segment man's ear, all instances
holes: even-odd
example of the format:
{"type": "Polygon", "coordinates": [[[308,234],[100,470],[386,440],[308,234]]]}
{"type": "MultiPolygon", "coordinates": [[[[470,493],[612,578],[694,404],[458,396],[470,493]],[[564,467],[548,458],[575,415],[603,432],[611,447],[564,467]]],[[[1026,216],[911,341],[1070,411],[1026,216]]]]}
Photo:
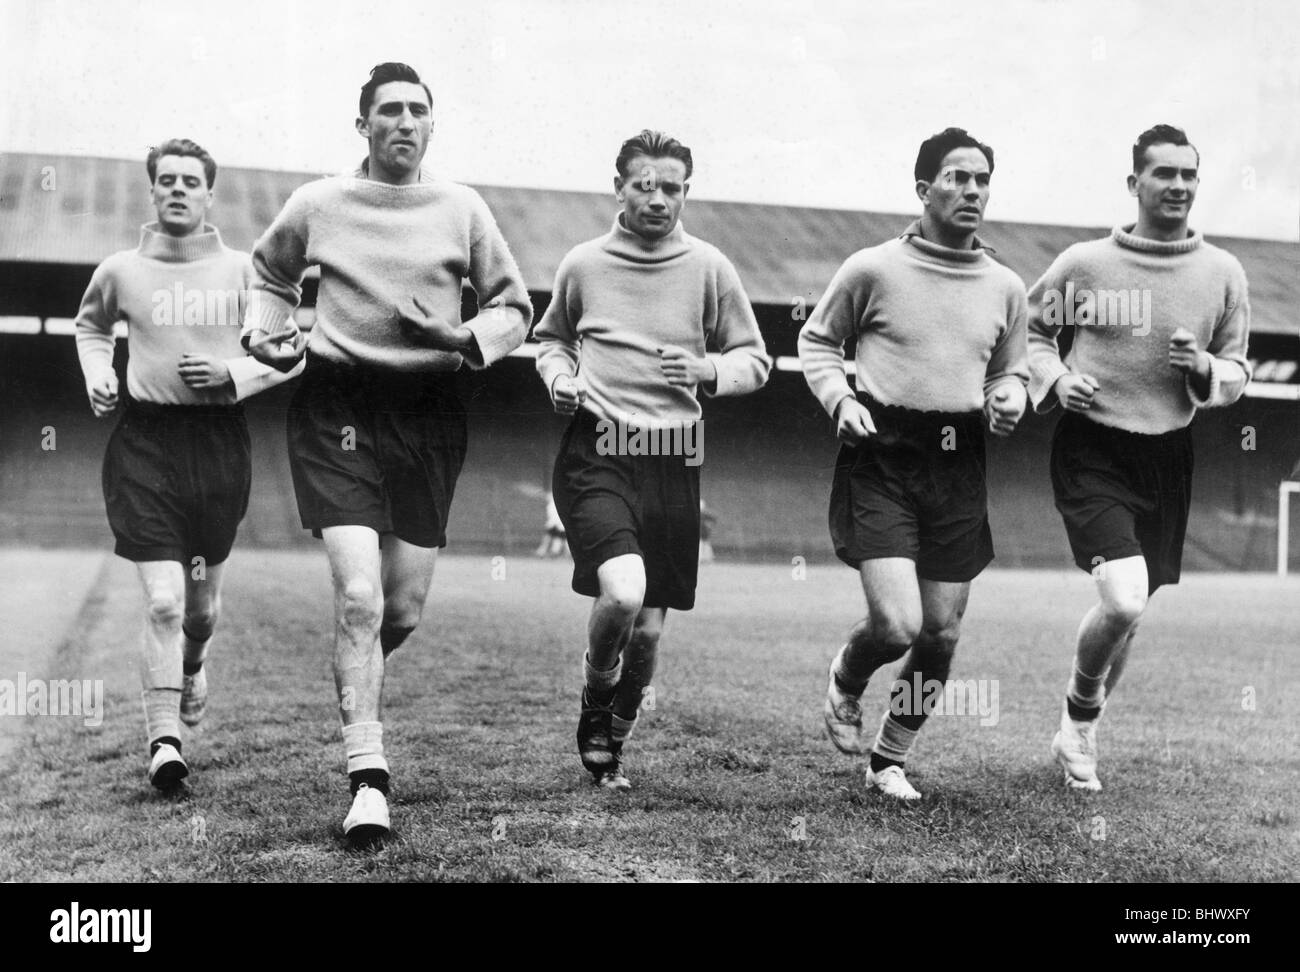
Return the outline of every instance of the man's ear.
{"type": "Polygon", "coordinates": [[[915,187],[917,197],[924,203],[928,203],[928,199],[931,183],[924,180],[917,180],[915,187]]]}
{"type": "Polygon", "coordinates": [[[614,181],[613,181],[616,197],[620,203],[624,201],[623,191],[625,182],[623,176],[619,175],[614,177],[614,181]]]}
{"type": "Polygon", "coordinates": [[[1134,174],[1128,174],[1126,181],[1128,190],[1130,195],[1135,197],[1138,195],[1137,180],[1137,176],[1134,174]]]}
{"type": "Polygon", "coordinates": [[[684,200],[688,196],[690,188],[689,182],[683,182],[683,188],[682,195],[684,200]]]}
{"type": "Polygon", "coordinates": [[[358,133],[364,138],[369,138],[369,127],[366,119],[358,116],[355,121],[355,126],[358,133]]]}

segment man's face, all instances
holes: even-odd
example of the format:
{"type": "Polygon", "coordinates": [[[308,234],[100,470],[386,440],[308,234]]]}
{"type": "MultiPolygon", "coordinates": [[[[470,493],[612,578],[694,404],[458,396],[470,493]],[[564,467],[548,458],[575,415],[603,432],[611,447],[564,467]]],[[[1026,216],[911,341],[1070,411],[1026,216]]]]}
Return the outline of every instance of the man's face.
{"type": "Polygon", "coordinates": [[[157,215],[157,220],[163,230],[172,236],[186,236],[200,231],[214,196],[208,185],[202,162],[196,158],[188,156],[164,155],[158,159],[151,194],[157,215]]]}
{"type": "Polygon", "coordinates": [[[623,176],[615,177],[614,184],[618,200],[622,203],[624,221],[628,229],[645,239],[653,241],[664,237],[671,233],[677,225],[689,188],[686,182],[686,167],[681,160],[671,157],[651,158],[640,154],[629,161],[623,176]]]}
{"type": "Polygon", "coordinates": [[[1176,227],[1186,222],[1199,185],[1198,164],[1195,149],[1189,145],[1181,146],[1166,143],[1149,146],[1146,150],[1144,167],[1141,173],[1127,177],[1130,194],[1138,199],[1140,209],[1148,222],[1158,227],[1176,227]]]}
{"type": "Polygon", "coordinates": [[[991,172],[987,159],[982,151],[973,147],[955,148],[945,155],[932,182],[917,182],[917,191],[926,211],[940,228],[955,237],[977,232],[980,227],[989,196],[991,172]]]}
{"type": "Polygon", "coordinates": [[[383,171],[371,175],[384,175],[399,179],[418,170],[427,149],[432,127],[431,106],[422,84],[394,80],[379,86],[376,90],[366,117],[357,119],[356,125],[358,132],[368,139],[371,157],[383,171]]]}

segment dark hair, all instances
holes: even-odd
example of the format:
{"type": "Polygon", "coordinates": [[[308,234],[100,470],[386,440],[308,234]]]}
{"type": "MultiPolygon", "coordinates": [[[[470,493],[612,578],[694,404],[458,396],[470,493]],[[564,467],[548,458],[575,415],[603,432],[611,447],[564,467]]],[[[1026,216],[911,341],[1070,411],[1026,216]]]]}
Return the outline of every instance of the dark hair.
{"type": "Polygon", "coordinates": [[[151,185],[156,181],[156,171],[159,158],[168,155],[198,158],[201,162],[206,176],[208,189],[212,189],[215,183],[217,165],[209,153],[196,143],[188,139],[168,139],[159,145],[150,148],[146,160],[146,166],[151,185]]]}
{"type": "Polygon", "coordinates": [[[417,72],[407,64],[399,62],[384,62],[371,69],[369,80],[362,86],[359,99],[359,114],[363,119],[367,116],[377,89],[384,84],[397,81],[420,84],[424,89],[432,107],[432,95],[428,85],[422,82],[417,72]]]}
{"type": "Polygon", "coordinates": [[[616,169],[620,177],[627,178],[626,165],[639,154],[654,158],[668,157],[677,159],[684,163],[686,179],[691,177],[693,170],[693,160],[691,150],[676,139],[656,130],[643,129],[639,134],[626,140],[622,145],[616,160],[616,169]]]}
{"type": "Polygon", "coordinates": [[[933,181],[945,156],[954,149],[967,147],[979,149],[986,157],[991,175],[994,168],[994,153],[991,147],[970,135],[966,130],[956,127],[950,127],[928,138],[920,145],[914,169],[914,178],[918,181],[933,181]]]}
{"type": "Polygon", "coordinates": [[[1177,146],[1191,146],[1196,154],[1198,168],[1199,166],[1199,152],[1189,141],[1186,134],[1182,129],[1166,124],[1157,124],[1139,135],[1132,148],[1133,174],[1141,174],[1146,164],[1146,152],[1150,146],[1158,144],[1171,144],[1177,146]]]}

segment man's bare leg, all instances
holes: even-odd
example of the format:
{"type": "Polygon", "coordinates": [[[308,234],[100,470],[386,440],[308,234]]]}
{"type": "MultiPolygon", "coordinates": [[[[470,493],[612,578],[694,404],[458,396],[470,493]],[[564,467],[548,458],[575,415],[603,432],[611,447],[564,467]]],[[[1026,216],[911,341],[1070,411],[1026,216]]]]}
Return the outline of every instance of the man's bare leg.
{"type": "Polygon", "coordinates": [[[618,767],[618,754],[611,746],[611,719],[616,690],[622,677],[624,652],[631,641],[642,609],[646,586],[644,563],[640,555],[628,554],[611,558],[600,565],[597,570],[600,592],[593,604],[588,626],[588,647],[584,662],[584,688],[578,732],[578,747],[585,768],[598,778],[618,767]]]}
{"type": "Polygon", "coordinates": [[[917,708],[914,688],[917,678],[922,686],[931,681],[945,682],[948,677],[970,591],[970,583],[921,580],[919,584],[922,604],[922,620],[921,629],[898,676],[891,698],[890,708],[883,718],[871,755],[871,771],[878,774],[890,765],[903,766],[916,735],[929,713],[917,708]]]}
{"type": "Polygon", "coordinates": [[[201,567],[181,565],[185,583],[185,595],[181,645],[182,649],[183,685],[180,709],[181,720],[188,726],[195,726],[201,721],[206,709],[208,690],[206,673],[204,665],[221,611],[221,593],[225,563],[201,567]]]}
{"type": "Polygon", "coordinates": [[[167,789],[188,775],[188,769],[180,756],[181,743],[179,713],[183,681],[182,666],[181,628],[185,603],[185,581],[182,565],[177,561],[145,561],[136,563],[145,598],[145,623],[140,668],[147,733],[151,752],[150,780],[158,788],[167,789]]]}
{"type": "Polygon", "coordinates": [[[853,628],[848,641],[833,660],[824,713],[828,734],[838,749],[847,753],[862,754],[868,751],[859,699],[870,678],[881,666],[897,660],[908,652],[920,632],[922,620],[922,600],[913,560],[905,558],[879,558],[861,562],[859,572],[868,610],[868,616],[853,628]]]}
{"type": "Polygon", "coordinates": [[[334,670],[350,786],[355,798],[344,827],[345,834],[355,842],[367,842],[384,837],[390,829],[386,798],[389,781],[389,767],[384,755],[380,717],[384,664],[379,638],[384,608],[380,544],[377,532],[367,526],[347,525],[323,528],[322,533],[331,568],[335,611],[335,637],[334,670]]]}
{"type": "Polygon", "coordinates": [[[629,641],[622,654],[622,673],[615,693],[611,723],[611,737],[613,742],[621,744],[630,736],[641,708],[647,690],[651,687],[657,661],[657,649],[663,630],[667,609],[658,607],[648,607],[641,610],[636,617],[629,641]]]}
{"type": "Polygon", "coordinates": [[[384,603],[382,621],[379,634],[382,653],[385,659],[403,643],[419,623],[430,590],[437,558],[437,548],[417,546],[401,540],[392,534],[385,534],[382,539],[382,559],[381,572],[384,603]]]}
{"type": "Polygon", "coordinates": [[[1100,602],[1085,614],[1079,629],[1075,656],[1059,730],[1053,739],[1052,751],[1065,772],[1067,787],[1094,791],[1102,788],[1096,773],[1097,754],[1096,727],[1107,694],[1117,683],[1126,663],[1133,636],[1148,601],[1148,576],[1145,559],[1141,555],[1101,563],[1093,571],[1100,602]]]}

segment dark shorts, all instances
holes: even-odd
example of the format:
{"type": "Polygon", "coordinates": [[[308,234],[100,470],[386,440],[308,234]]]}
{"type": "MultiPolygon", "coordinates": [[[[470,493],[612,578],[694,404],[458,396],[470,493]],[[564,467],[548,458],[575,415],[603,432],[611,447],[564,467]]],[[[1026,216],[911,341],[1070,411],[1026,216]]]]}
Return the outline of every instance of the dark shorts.
{"type": "Polygon", "coordinates": [[[445,547],[448,513],[467,447],[466,414],[450,373],[407,373],[338,364],[311,353],[287,414],[287,437],[291,470],[302,525],[318,536],[323,528],[347,525],[366,526],[420,547],[445,547]]]}
{"type": "Polygon", "coordinates": [[[132,561],[178,561],[188,566],[194,557],[202,557],[209,567],[225,562],[232,548],[239,524],[247,511],[251,482],[251,448],[242,405],[162,405],[128,400],[107,445],[102,472],[102,483],[109,523],[116,539],[115,553],[132,561]]]}
{"type": "Polygon", "coordinates": [[[856,446],[842,445],[835,468],[829,508],[830,533],[837,557],[856,570],[864,560],[899,557],[914,560],[919,579],[948,582],[967,582],[979,574],[994,557],[987,512],[985,443],[982,412],[924,412],[872,402],[866,395],[857,396],[870,412],[878,432],[856,446]]]}
{"type": "Polygon", "coordinates": [[[1051,474],[1056,506],[1063,518],[1076,565],[1089,573],[1102,562],[1141,555],[1146,559],[1150,590],[1178,582],[1190,502],[1194,453],[1189,427],[1157,435],[1147,435],[1101,425],[1077,413],[1066,412],[1056,426],[1052,441],[1051,474]]]}
{"type": "Polygon", "coordinates": [[[564,435],[554,469],[552,487],[556,508],[565,527],[574,562],[572,588],[577,593],[594,597],[600,595],[597,568],[615,556],[637,554],[644,560],[647,586],[643,606],[690,610],[694,605],[698,568],[700,529],[700,466],[687,466],[682,456],[640,456],[600,455],[596,446],[600,436],[595,415],[580,408],[564,435]]]}

